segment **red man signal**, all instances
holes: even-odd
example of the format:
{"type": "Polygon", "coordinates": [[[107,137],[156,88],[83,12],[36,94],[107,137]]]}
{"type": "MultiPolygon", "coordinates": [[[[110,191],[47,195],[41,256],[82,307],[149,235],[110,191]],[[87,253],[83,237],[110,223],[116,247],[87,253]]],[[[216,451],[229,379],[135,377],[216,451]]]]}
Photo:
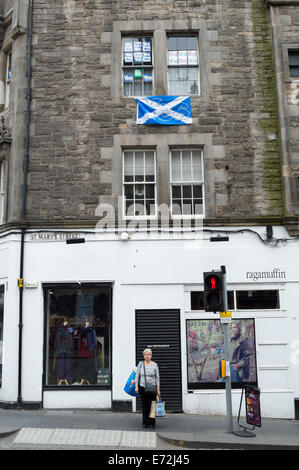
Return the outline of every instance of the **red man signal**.
{"type": "Polygon", "coordinates": [[[219,312],[224,311],[224,280],[222,271],[213,271],[209,272],[203,272],[204,282],[204,307],[205,311],[210,312],[219,312]]]}

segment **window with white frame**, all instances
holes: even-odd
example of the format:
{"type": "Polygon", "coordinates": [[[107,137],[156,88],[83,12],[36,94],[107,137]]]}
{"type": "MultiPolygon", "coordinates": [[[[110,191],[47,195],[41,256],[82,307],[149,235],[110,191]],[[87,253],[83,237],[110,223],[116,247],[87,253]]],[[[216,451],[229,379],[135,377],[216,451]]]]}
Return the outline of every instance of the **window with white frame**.
{"type": "Polygon", "coordinates": [[[152,46],[153,44],[152,37],[148,36],[131,36],[122,38],[122,54],[123,90],[124,96],[145,96],[152,95],[153,85],[153,59],[152,46]]]}
{"type": "Polygon", "coordinates": [[[124,205],[125,217],[148,217],[156,215],[156,182],[155,159],[155,151],[150,149],[142,150],[133,149],[131,150],[124,150],[123,155],[123,177],[124,205]]]}
{"type": "Polygon", "coordinates": [[[9,105],[10,99],[10,88],[12,73],[12,53],[10,52],[6,54],[6,64],[5,83],[5,90],[4,105],[6,109],[9,105]]]}
{"type": "Polygon", "coordinates": [[[197,35],[193,35],[191,36],[168,36],[168,94],[177,96],[192,95],[199,95],[199,62],[198,39],[197,35]]]}
{"type": "Polygon", "coordinates": [[[0,224],[3,224],[5,220],[5,215],[6,195],[6,189],[7,169],[7,163],[5,160],[0,163],[0,224]]]}
{"type": "Polygon", "coordinates": [[[203,175],[203,158],[201,149],[172,149],[170,153],[171,161],[171,210],[172,216],[203,216],[204,212],[203,175]]]}

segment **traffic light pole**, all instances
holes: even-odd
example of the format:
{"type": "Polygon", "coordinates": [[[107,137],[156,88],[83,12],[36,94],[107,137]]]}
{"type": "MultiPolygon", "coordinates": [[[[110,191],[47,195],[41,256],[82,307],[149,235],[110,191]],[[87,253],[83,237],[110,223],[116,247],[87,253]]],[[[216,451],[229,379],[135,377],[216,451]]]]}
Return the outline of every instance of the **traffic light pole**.
{"type": "MultiPolygon", "coordinates": [[[[231,384],[231,380],[230,371],[229,369],[229,374],[225,376],[226,399],[227,421],[227,433],[233,433],[232,407],[231,384]]],[[[230,323],[222,323],[224,338],[224,353],[226,364],[228,363],[230,368],[230,350],[229,337],[229,333],[230,323]]],[[[226,271],[226,267],[221,265],[221,270],[223,274],[224,299],[224,307],[225,307],[224,311],[227,312],[228,308],[227,294],[226,271]]]]}

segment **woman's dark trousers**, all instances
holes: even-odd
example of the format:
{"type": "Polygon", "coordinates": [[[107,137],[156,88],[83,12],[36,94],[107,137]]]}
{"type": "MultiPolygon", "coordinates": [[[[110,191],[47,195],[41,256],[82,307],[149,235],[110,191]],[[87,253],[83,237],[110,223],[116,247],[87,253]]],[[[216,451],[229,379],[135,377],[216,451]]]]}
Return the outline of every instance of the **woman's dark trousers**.
{"type": "Polygon", "coordinates": [[[143,421],[143,425],[146,426],[154,426],[155,424],[155,419],[153,418],[149,418],[149,415],[151,407],[151,402],[156,400],[156,393],[154,392],[145,392],[145,391],[144,387],[140,386],[139,385],[140,398],[141,396],[142,403],[143,421]]]}

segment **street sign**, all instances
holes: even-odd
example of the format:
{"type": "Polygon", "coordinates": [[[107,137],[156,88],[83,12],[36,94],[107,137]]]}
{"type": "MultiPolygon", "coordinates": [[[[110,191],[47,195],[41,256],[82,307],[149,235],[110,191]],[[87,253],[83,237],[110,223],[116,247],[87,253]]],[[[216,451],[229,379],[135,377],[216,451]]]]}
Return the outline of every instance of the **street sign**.
{"type": "Polygon", "coordinates": [[[224,312],[220,312],[220,319],[221,323],[231,323],[231,320],[232,316],[231,311],[228,311],[224,312]]]}

